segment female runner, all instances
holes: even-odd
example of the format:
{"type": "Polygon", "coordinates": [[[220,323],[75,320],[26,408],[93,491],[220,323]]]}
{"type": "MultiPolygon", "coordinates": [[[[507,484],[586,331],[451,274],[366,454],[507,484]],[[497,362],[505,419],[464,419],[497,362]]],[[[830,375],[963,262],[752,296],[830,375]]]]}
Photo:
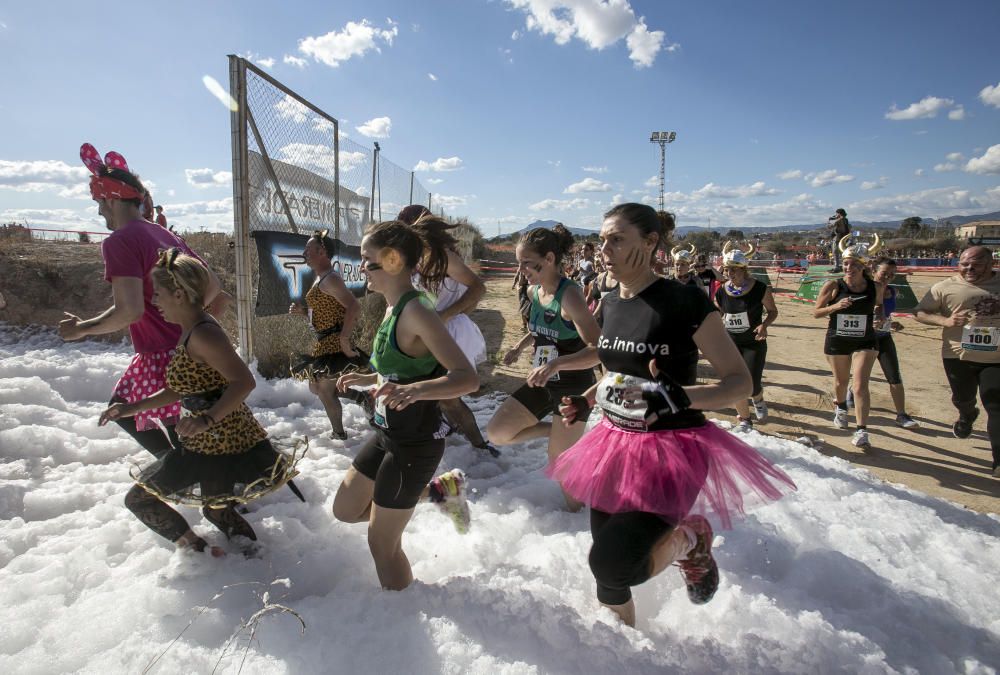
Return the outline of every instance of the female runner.
{"type": "Polygon", "coordinates": [[[852,438],[852,444],[863,449],[871,448],[867,428],[867,421],[870,406],[869,381],[874,362],[878,354],[878,340],[875,330],[875,311],[883,304],[883,288],[875,282],[867,268],[872,256],[882,247],[877,233],[871,246],[861,243],[847,247],[849,235],[845,235],[838,244],[842,256],[843,279],[830,279],[822,287],[814,309],[814,317],[829,319],[824,349],[834,377],[834,426],[841,429],[849,428],[846,394],[848,383],[852,380],[857,428],[852,438]]]}
{"type": "MultiPolygon", "coordinates": [[[[525,234],[515,249],[519,267],[531,284],[529,295],[532,302],[528,327],[529,331],[502,359],[507,366],[513,364],[530,341],[533,347],[532,369],[525,383],[505,400],[487,427],[487,436],[498,445],[517,443],[540,437],[548,437],[548,456],[551,461],[581,437],[587,420],[581,416],[573,425],[554,424],[543,421],[551,415],[559,416],[558,406],[564,396],[580,395],[596,382],[592,367],[598,362],[594,348],[600,332],[595,318],[589,311],[580,288],[562,274],[564,257],[572,251],[574,236],[565,228],[559,224],[552,229],[536,228],[525,234]]],[[[571,510],[579,510],[580,504],[567,497],[567,504],[571,510]]]]}
{"type": "MultiPolygon", "coordinates": [[[[358,351],[351,343],[351,337],[359,313],[360,305],[339,274],[333,270],[332,259],[336,257],[336,243],[324,230],[315,232],[308,240],[303,252],[304,261],[316,274],[316,280],[305,296],[305,306],[294,301],[289,308],[289,314],[308,316],[316,339],[311,355],[302,357],[290,370],[293,377],[309,380],[309,390],[317,395],[324,407],[332,428],[331,437],[341,440],[348,438],[343,426],[342,410],[335,381],[344,371],[352,367],[367,369],[368,355],[358,351]]],[[[342,396],[353,400],[366,408],[370,407],[368,397],[361,392],[351,390],[342,396]]]]}
{"type": "Polygon", "coordinates": [[[446,278],[447,252],[454,243],[446,228],[429,221],[413,227],[396,220],[369,225],[361,242],[361,258],[371,290],[383,294],[389,306],[373,342],[371,361],[374,374],[348,373],[339,378],[338,387],[342,392],[351,386],[375,387],[375,431],[357,455],[339,488],[333,506],[334,517],[346,523],[368,522],[368,544],[382,588],[401,591],[413,582],[412,570],[401,545],[402,534],[420,498],[425,495],[451,512],[460,530],[468,525],[464,494],[464,474],[455,469],[428,485],[444,453],[446,429],[438,403],[477,390],[479,377],[425,296],[413,288],[412,276],[422,261],[423,277],[437,283],[446,278]]]}
{"type": "Polygon", "coordinates": [[[601,254],[607,267],[619,282],[619,289],[604,298],[604,322],[597,350],[608,374],[583,396],[565,397],[561,408],[566,424],[584,416],[596,400],[605,419],[549,466],[549,472],[571,496],[589,505],[594,542],[588,560],[597,581],[597,599],[630,625],[634,625],[635,611],[630,588],[656,575],[678,560],[691,602],[702,604],[713,597],[719,582],[717,566],[711,554],[713,534],[705,515],[715,514],[725,528],[751,502],[773,501],[795,484],[748,445],[706,420],[701,410],[726,406],[750,393],[751,380],[746,367],[711,303],[702,291],[654,275],[650,261],[674,224],[646,205],[632,203],[617,206],[606,213],[601,232],[601,254]],[[695,385],[695,377],[699,349],[720,377],[718,384],[695,385]]]}
{"type": "MultiPolygon", "coordinates": [[[[265,432],[244,401],[255,386],[254,377],[234,349],[226,332],[203,308],[206,291],[210,288],[210,273],[200,261],[174,248],[164,251],[151,273],[154,292],[153,301],[166,321],[182,326],[180,342],[166,369],[164,389],[136,403],[114,403],[100,416],[99,425],[180,401],[183,415],[175,426],[181,442],[142,475],[139,482],[126,494],[125,505],[150,529],[182,548],[204,551],[208,544],[193,532],[184,518],[165,502],[173,496],[186,494],[195,484],[199,484],[203,515],[229,538],[240,537],[255,541],[257,537],[249,523],[234,510],[244,496],[242,486],[258,485],[267,488],[254,494],[259,496],[280,486],[292,469],[273,448],[265,432]]],[[[210,548],[213,556],[225,555],[219,547],[210,548]]],[[[254,550],[243,541],[245,554],[254,550]]]]}
{"type": "Polygon", "coordinates": [[[723,316],[723,324],[739,351],[751,375],[753,387],[750,400],[738,399],[735,405],[738,417],[737,429],[744,432],[751,430],[750,405],[754,407],[754,415],[759,423],[765,422],[768,415],[767,403],[763,400],[762,378],[767,352],[767,330],[779,314],[770,288],[749,276],[749,261],[746,252],[732,246],[732,242],[726,242],[723,251],[723,267],[729,279],[717,291],[714,299],[723,316]]]}

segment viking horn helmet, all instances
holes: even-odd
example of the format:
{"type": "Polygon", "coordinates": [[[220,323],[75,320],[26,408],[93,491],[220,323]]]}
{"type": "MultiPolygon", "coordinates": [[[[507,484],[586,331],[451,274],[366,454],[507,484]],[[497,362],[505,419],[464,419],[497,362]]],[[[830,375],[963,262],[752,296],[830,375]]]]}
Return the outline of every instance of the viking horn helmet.
{"type": "Polygon", "coordinates": [[[730,266],[748,267],[750,258],[753,254],[755,250],[753,244],[748,243],[746,251],[742,250],[731,241],[727,241],[723,248],[723,267],[730,266]]]}
{"type": "Polygon", "coordinates": [[[851,234],[846,235],[839,240],[838,247],[844,259],[851,258],[857,259],[864,264],[868,264],[873,256],[882,248],[882,242],[878,234],[875,233],[871,244],[860,242],[853,245],[848,245],[851,234]]]}
{"type": "Polygon", "coordinates": [[[675,246],[671,251],[671,256],[673,259],[675,264],[682,262],[691,263],[697,251],[696,247],[691,243],[689,250],[684,250],[682,246],[675,246]]]}

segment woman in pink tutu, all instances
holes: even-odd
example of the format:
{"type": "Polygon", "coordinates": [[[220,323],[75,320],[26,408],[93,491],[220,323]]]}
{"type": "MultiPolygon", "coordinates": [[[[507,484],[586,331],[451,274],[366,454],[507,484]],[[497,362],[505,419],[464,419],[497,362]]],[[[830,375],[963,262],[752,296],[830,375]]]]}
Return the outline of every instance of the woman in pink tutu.
{"type": "Polygon", "coordinates": [[[718,570],[711,553],[713,533],[706,516],[715,517],[725,528],[749,506],[779,499],[783,492],[796,488],[791,480],[748,445],[707,421],[700,410],[722,408],[750,395],[751,377],[714,307],[701,289],[655,276],[650,264],[674,227],[673,217],[644,205],[629,202],[606,212],[601,234],[604,264],[620,285],[602,299],[603,326],[597,348],[607,375],[581,396],[563,397],[561,409],[564,425],[586,417],[596,401],[605,418],[549,466],[548,472],[570,496],[589,505],[594,546],[588,558],[597,583],[597,598],[629,625],[635,625],[635,610],[630,588],[656,576],[675,560],[680,566],[690,600],[698,605],[710,601],[719,584],[718,570]],[[696,370],[700,349],[720,378],[715,384],[696,385],[696,370]]]}

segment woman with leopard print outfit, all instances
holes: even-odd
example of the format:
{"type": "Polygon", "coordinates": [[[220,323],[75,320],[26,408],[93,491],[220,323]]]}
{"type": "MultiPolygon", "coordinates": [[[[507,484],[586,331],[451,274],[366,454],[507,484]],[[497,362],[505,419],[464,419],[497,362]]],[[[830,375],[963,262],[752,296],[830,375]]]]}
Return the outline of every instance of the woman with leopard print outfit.
{"type": "Polygon", "coordinates": [[[318,396],[323,405],[332,427],[331,437],[341,440],[348,438],[343,426],[342,409],[338,396],[353,400],[367,409],[371,408],[370,399],[366,394],[353,390],[338,395],[336,380],[341,374],[353,368],[367,371],[369,356],[352,346],[351,338],[358,315],[360,305],[339,274],[333,270],[332,260],[336,255],[336,242],[323,231],[316,231],[309,239],[303,252],[305,262],[318,278],[305,295],[305,306],[296,302],[289,307],[289,314],[308,316],[316,339],[311,355],[302,357],[299,363],[291,367],[291,374],[298,379],[308,379],[310,391],[318,396]]]}
{"type": "MultiPolygon", "coordinates": [[[[204,293],[210,279],[207,269],[196,259],[175,248],[164,251],[150,273],[154,290],[153,301],[166,321],[182,326],[180,341],[167,369],[164,389],[136,403],[114,403],[100,417],[101,424],[180,401],[183,415],[175,427],[181,441],[141,477],[142,484],[136,484],[126,495],[125,504],[147,527],[180,547],[204,552],[208,544],[193,532],[183,516],[164,502],[171,496],[187,493],[194,484],[200,485],[204,516],[230,538],[237,536],[256,541],[256,535],[247,521],[235,511],[235,504],[242,495],[238,486],[270,479],[275,468],[282,468],[283,459],[273,448],[265,432],[244,401],[255,386],[254,377],[234,349],[224,329],[203,309],[204,293]]],[[[211,547],[212,556],[225,555],[221,548],[211,547]]]]}

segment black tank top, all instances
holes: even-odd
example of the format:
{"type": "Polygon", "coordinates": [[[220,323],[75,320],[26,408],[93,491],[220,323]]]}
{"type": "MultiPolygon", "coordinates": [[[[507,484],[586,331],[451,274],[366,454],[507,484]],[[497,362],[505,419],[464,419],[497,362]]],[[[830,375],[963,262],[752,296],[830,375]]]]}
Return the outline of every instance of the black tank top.
{"type": "Polygon", "coordinates": [[[763,318],[763,298],[768,288],[763,284],[755,280],[750,290],[739,296],[733,296],[726,292],[724,283],[716,292],[716,300],[723,313],[723,322],[730,336],[736,344],[748,344],[756,341],[754,329],[761,325],[763,318]]]}
{"type": "Polygon", "coordinates": [[[874,315],[877,293],[876,285],[874,281],[866,279],[866,288],[860,292],[851,291],[843,279],[838,279],[836,288],[830,304],[835,304],[845,297],[850,297],[853,301],[849,307],[830,314],[827,332],[828,336],[852,340],[870,340],[876,337],[874,326],[874,315]]]}
{"type": "Polygon", "coordinates": [[[636,380],[650,380],[649,361],[655,359],[658,369],[685,386],[695,384],[698,350],[692,337],[706,317],[716,310],[703,292],[695,287],[660,278],[633,298],[622,300],[617,288],[605,296],[603,302],[603,326],[598,345],[598,356],[608,372],[599,385],[597,399],[606,417],[617,426],[634,431],[647,431],[702,426],[706,419],[699,410],[689,409],[658,422],[648,429],[642,419],[642,411],[624,409],[620,390],[636,384],[636,380]]]}

